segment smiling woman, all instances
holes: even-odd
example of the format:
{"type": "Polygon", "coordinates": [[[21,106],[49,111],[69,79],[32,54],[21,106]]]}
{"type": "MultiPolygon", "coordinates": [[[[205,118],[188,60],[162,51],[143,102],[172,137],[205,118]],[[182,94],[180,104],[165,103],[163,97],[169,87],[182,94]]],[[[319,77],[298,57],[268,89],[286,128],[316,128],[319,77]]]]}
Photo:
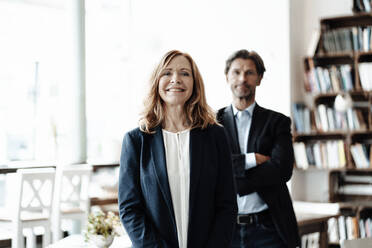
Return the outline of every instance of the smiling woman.
{"type": "Polygon", "coordinates": [[[119,211],[121,220],[132,242],[134,247],[160,247],[164,248],[177,247],[183,248],[190,247],[228,247],[232,238],[232,234],[237,210],[232,175],[232,165],[229,148],[223,128],[217,124],[214,113],[206,103],[203,80],[195,63],[188,54],[174,50],[165,54],[156,68],[150,80],[150,91],[145,100],[144,110],[140,123],[140,127],[129,132],[124,136],[120,163],[119,186],[119,211]]]}

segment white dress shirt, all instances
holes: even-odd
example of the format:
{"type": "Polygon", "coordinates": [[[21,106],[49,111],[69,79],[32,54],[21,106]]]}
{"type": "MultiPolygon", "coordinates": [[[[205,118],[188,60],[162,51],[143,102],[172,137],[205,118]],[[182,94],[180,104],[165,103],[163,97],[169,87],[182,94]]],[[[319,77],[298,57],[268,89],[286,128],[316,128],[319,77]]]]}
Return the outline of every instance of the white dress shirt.
{"type": "Polygon", "coordinates": [[[177,230],[178,239],[180,248],[186,248],[187,246],[188,220],[189,216],[189,199],[190,177],[189,141],[190,139],[190,130],[187,130],[175,133],[170,132],[163,129],[163,137],[165,149],[167,171],[169,184],[172,200],[177,230]]]}
{"type": "MultiPolygon", "coordinates": [[[[232,106],[237,128],[239,142],[239,146],[242,154],[245,154],[245,169],[248,169],[257,166],[255,157],[255,153],[247,153],[248,141],[251,124],[252,117],[254,108],[256,104],[255,102],[244,110],[240,112],[233,104],[232,106]]],[[[267,204],[265,203],[257,193],[258,192],[253,192],[253,193],[239,197],[241,196],[237,195],[238,211],[239,214],[244,214],[255,213],[260,212],[268,208],[267,204]]]]}

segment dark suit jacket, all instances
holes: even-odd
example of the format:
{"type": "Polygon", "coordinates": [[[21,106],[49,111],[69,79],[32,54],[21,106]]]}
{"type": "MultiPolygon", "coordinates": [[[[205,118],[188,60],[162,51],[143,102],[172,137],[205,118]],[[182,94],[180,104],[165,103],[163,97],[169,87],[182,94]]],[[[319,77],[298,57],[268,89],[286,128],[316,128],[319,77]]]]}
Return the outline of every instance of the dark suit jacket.
{"type": "Polygon", "coordinates": [[[288,189],[285,183],[290,179],[292,174],[294,158],[290,128],[290,119],[282,114],[263,108],[256,104],[253,113],[247,148],[248,153],[258,153],[269,156],[270,160],[245,171],[245,159],[244,155],[240,153],[237,131],[232,106],[226,107],[218,111],[217,117],[220,122],[225,128],[233,155],[233,165],[237,191],[240,197],[256,191],[268,206],[274,223],[279,234],[290,248],[295,247],[300,245],[297,223],[288,189]]]}
{"type": "MultiPolygon", "coordinates": [[[[178,247],[178,238],[170,190],[168,182],[165,153],[161,128],[157,128],[155,134],[147,134],[137,129],[127,132],[123,141],[120,165],[119,188],[119,210],[121,220],[132,242],[134,247],[145,247],[174,248],[178,247]]],[[[222,127],[214,125],[202,130],[198,128],[190,130],[190,185],[188,239],[188,247],[193,248],[203,247],[224,248],[230,245],[237,215],[236,192],[234,188],[231,155],[230,150],[226,147],[227,139],[222,127]]]]}

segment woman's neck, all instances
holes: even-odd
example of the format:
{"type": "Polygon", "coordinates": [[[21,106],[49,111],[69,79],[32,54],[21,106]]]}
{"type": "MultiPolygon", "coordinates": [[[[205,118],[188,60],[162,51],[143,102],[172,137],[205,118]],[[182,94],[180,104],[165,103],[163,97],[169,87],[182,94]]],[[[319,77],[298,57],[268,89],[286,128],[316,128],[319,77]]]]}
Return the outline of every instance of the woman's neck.
{"type": "Polygon", "coordinates": [[[168,131],[171,132],[178,132],[183,131],[190,128],[188,127],[190,127],[187,123],[185,114],[183,108],[183,106],[177,106],[173,107],[166,107],[165,110],[165,118],[163,124],[163,128],[168,131]]]}

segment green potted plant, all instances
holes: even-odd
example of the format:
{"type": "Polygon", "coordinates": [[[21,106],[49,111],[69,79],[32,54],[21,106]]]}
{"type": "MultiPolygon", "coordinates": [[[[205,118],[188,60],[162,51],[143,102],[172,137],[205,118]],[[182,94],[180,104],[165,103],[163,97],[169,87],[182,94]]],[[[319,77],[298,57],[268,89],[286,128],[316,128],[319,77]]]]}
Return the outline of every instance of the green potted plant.
{"type": "Polygon", "coordinates": [[[112,212],[105,213],[101,211],[96,211],[91,213],[88,217],[87,229],[85,235],[86,240],[93,244],[97,247],[102,248],[106,248],[110,246],[113,241],[114,237],[119,235],[118,230],[120,226],[120,222],[118,217],[112,212]]]}

